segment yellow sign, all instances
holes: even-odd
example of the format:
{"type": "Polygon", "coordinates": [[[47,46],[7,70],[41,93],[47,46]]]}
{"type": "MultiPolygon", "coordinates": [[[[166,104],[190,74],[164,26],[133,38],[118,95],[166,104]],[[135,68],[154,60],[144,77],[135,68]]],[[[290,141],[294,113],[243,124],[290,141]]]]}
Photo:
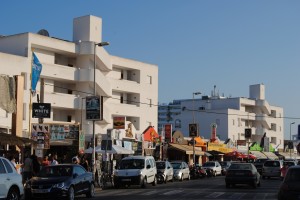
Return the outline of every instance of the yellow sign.
{"type": "Polygon", "coordinates": [[[227,153],[232,151],[231,149],[227,148],[226,144],[212,143],[208,143],[208,151],[213,151],[211,150],[219,151],[223,153],[227,153]]]}

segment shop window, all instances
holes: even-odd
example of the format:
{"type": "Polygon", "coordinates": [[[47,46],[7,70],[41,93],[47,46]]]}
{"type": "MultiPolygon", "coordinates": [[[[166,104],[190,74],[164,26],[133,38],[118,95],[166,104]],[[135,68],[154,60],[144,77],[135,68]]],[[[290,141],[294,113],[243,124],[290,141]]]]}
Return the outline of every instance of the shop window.
{"type": "Polygon", "coordinates": [[[67,121],[70,122],[72,121],[72,116],[68,115],[67,117],[67,121]]]}

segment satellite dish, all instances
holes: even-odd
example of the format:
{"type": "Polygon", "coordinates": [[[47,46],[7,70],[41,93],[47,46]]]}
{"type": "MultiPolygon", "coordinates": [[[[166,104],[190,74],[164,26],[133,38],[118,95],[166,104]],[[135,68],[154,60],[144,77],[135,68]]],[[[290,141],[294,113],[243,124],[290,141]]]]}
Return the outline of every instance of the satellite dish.
{"type": "Polygon", "coordinates": [[[43,29],[42,29],[38,31],[37,34],[49,37],[49,32],[47,30],[43,29]]]}

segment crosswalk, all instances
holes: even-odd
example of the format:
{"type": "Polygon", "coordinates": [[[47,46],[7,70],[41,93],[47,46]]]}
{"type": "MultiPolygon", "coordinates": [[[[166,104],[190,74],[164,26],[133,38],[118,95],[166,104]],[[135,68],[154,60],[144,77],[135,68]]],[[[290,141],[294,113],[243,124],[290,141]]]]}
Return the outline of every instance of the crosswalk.
{"type": "Polygon", "coordinates": [[[120,199],[116,197],[122,197],[122,200],[129,199],[140,199],[144,200],[149,199],[153,199],[157,200],[162,199],[185,199],[183,200],[192,199],[199,199],[203,200],[208,199],[206,200],[216,199],[220,200],[221,199],[227,200],[234,199],[236,200],[241,199],[270,200],[277,199],[276,191],[263,191],[259,192],[252,190],[243,190],[241,191],[237,190],[233,190],[215,191],[212,189],[194,190],[196,189],[120,189],[118,190],[103,190],[97,193],[97,197],[101,197],[98,199],[120,199]]]}

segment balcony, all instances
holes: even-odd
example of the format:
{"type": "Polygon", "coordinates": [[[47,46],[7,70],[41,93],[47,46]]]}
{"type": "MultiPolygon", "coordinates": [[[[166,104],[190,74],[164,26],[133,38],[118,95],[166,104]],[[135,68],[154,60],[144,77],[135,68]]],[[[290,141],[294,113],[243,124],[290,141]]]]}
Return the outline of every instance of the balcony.
{"type": "Polygon", "coordinates": [[[129,116],[136,116],[138,115],[136,114],[141,112],[141,108],[135,105],[129,104],[110,104],[111,112],[112,115],[116,115],[129,116]]]}
{"type": "Polygon", "coordinates": [[[77,98],[79,98],[75,95],[60,93],[59,93],[51,92],[53,93],[45,92],[44,97],[44,102],[49,103],[51,103],[51,106],[55,108],[73,109],[79,108],[78,107],[78,102],[77,98]]]}
{"type": "Polygon", "coordinates": [[[134,81],[125,80],[121,79],[123,80],[110,79],[111,86],[113,90],[120,91],[130,93],[136,93],[140,94],[141,93],[141,89],[140,84],[134,81]]]}
{"type": "Polygon", "coordinates": [[[76,68],[63,65],[43,63],[43,67],[42,74],[41,74],[44,78],[48,78],[54,80],[62,80],[71,81],[75,81],[76,68]]]}

